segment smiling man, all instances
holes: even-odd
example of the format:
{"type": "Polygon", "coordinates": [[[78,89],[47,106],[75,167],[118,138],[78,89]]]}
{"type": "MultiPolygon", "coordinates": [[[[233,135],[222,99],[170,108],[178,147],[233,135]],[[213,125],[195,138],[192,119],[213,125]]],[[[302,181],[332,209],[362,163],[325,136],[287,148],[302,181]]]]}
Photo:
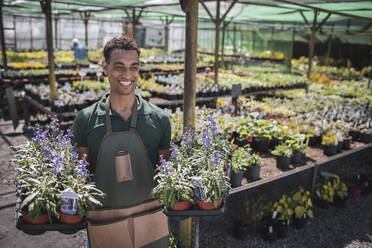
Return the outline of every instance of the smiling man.
{"type": "Polygon", "coordinates": [[[102,65],[104,71],[108,77],[110,85],[110,91],[101,100],[78,113],[73,124],[73,132],[80,156],[87,158],[90,163],[90,169],[97,187],[107,194],[101,201],[103,205],[88,213],[88,235],[90,247],[160,247],[168,247],[168,229],[167,218],[163,215],[161,205],[151,198],[151,190],[156,184],[153,178],[155,174],[155,166],[160,157],[167,159],[169,155],[171,128],[169,118],[163,110],[144,100],[140,96],[135,94],[135,90],[139,74],[140,65],[139,60],[140,51],[135,41],[127,37],[123,36],[111,40],[106,44],[103,51],[105,59],[102,65]]]}

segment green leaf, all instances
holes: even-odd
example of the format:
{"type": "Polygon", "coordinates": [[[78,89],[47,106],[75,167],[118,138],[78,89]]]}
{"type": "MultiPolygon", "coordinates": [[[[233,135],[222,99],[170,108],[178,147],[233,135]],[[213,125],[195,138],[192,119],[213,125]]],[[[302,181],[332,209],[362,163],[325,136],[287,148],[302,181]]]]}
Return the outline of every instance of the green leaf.
{"type": "Polygon", "coordinates": [[[26,197],[22,202],[20,206],[20,209],[22,209],[26,206],[38,195],[39,191],[37,191],[33,193],[26,197]]]}

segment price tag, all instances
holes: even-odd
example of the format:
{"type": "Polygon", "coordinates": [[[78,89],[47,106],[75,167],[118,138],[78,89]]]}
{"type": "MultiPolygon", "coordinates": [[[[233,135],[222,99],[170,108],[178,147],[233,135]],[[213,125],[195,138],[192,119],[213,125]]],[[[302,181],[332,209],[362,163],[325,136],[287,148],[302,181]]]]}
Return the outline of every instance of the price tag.
{"type": "Polygon", "coordinates": [[[276,219],[277,215],[277,211],[274,211],[273,216],[272,214],[272,219],[276,219]]]}
{"type": "Polygon", "coordinates": [[[231,96],[233,97],[237,97],[242,94],[241,84],[233,84],[232,87],[231,96]]]}
{"type": "Polygon", "coordinates": [[[319,191],[316,191],[317,196],[321,199],[321,195],[319,191]]]}
{"type": "Polygon", "coordinates": [[[64,214],[72,215],[76,215],[77,213],[77,206],[78,198],[79,198],[77,194],[73,192],[69,191],[66,191],[62,192],[62,197],[61,212],[64,214]]]}

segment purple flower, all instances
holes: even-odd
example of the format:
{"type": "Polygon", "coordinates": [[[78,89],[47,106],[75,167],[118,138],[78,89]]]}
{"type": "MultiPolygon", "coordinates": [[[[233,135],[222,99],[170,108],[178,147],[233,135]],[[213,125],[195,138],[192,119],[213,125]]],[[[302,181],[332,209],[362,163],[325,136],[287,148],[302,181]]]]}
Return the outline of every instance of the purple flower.
{"type": "Polygon", "coordinates": [[[217,150],[213,155],[212,162],[215,166],[218,166],[220,164],[222,156],[217,150]]]}
{"type": "Polygon", "coordinates": [[[174,158],[178,153],[178,151],[177,147],[172,147],[171,150],[172,151],[171,154],[170,158],[174,158]]]}
{"type": "Polygon", "coordinates": [[[168,169],[166,160],[163,158],[161,158],[159,167],[162,169],[163,169],[164,173],[167,174],[169,173],[169,169],[168,169]]]}
{"type": "Polygon", "coordinates": [[[209,132],[204,132],[202,136],[202,141],[203,143],[202,148],[208,148],[208,147],[211,143],[212,140],[208,133],[209,132]]]}
{"type": "Polygon", "coordinates": [[[88,171],[86,167],[90,164],[85,160],[79,160],[78,163],[79,161],[79,165],[77,169],[78,174],[83,175],[85,177],[87,177],[88,173],[88,171]]]}
{"type": "Polygon", "coordinates": [[[53,166],[55,170],[55,175],[58,175],[61,171],[63,166],[63,162],[61,158],[59,157],[57,157],[54,162],[53,166]]]}

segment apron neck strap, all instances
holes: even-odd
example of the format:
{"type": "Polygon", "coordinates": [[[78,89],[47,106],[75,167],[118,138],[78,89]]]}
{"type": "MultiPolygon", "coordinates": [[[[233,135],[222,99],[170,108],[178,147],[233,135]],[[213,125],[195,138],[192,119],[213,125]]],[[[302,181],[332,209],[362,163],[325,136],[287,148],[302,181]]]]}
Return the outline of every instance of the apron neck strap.
{"type": "MultiPolygon", "coordinates": [[[[107,133],[110,134],[112,133],[112,127],[110,115],[110,96],[108,96],[106,100],[105,107],[106,123],[107,133]]],[[[132,113],[130,126],[130,130],[135,130],[136,128],[137,117],[138,111],[138,106],[137,99],[135,96],[135,100],[132,109],[132,113]]]]}

